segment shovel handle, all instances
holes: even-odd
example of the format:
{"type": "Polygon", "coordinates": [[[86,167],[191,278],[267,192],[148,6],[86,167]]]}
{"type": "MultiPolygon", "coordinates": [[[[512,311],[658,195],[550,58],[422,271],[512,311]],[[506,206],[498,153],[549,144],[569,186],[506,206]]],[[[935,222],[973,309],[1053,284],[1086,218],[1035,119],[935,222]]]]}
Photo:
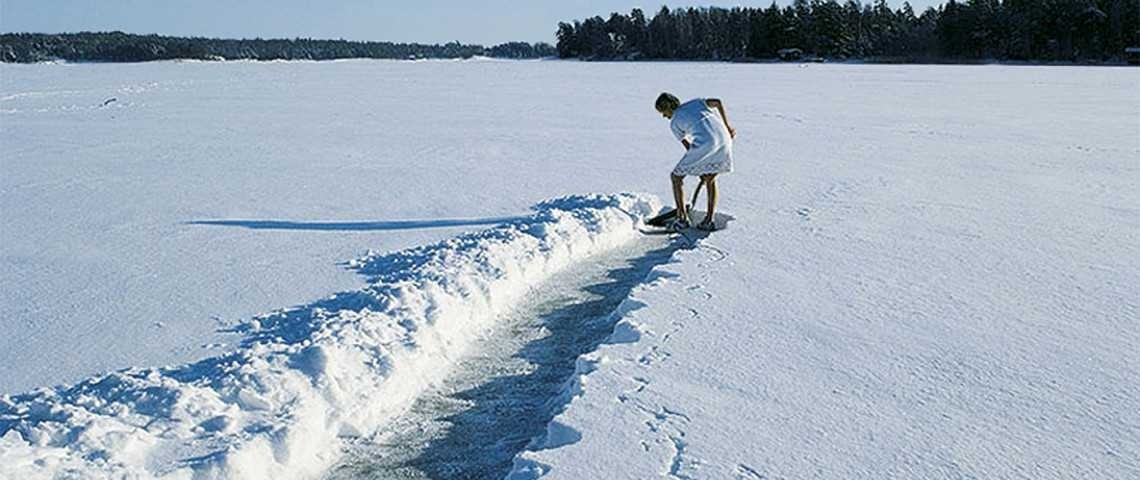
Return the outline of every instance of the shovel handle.
{"type": "Polygon", "coordinates": [[[701,190],[705,183],[704,179],[701,179],[696,188],[693,195],[690,205],[691,207],[695,207],[697,199],[701,190]]]}

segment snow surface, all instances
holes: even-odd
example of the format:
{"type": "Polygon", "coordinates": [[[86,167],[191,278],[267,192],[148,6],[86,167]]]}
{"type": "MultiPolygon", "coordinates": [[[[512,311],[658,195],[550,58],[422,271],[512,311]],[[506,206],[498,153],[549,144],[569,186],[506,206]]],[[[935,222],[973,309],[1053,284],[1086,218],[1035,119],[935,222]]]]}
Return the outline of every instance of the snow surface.
{"type": "Polygon", "coordinates": [[[418,393],[442,380],[467,348],[463,329],[482,329],[527,294],[524,286],[634,238],[634,213],[654,210],[653,196],[581,196],[526,209],[544,199],[588,192],[650,191],[668,199],[667,173],[681,149],[650,105],[658,92],[723,98],[737,132],[737,171],[721,180],[723,208],[738,220],[655,269],[624,303],[610,343],[581,359],[546,433],[515,459],[513,478],[723,478],[882,477],[1131,478],[1140,475],[1140,329],[1140,70],[1120,68],[529,62],[352,62],[174,62],[132,65],[0,65],[0,308],[0,391],[11,394],[62,382],[69,385],[0,399],[0,476],[201,474],[248,478],[317,475],[338,459],[339,437],[366,435],[402,413],[418,393]],[[370,247],[378,252],[344,265],[370,247]]]}

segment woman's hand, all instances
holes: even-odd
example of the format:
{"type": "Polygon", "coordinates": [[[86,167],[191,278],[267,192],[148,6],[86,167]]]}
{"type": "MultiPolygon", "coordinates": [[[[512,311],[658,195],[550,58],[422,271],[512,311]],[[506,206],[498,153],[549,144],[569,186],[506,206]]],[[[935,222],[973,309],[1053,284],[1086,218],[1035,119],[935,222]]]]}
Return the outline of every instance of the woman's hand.
{"type": "Polygon", "coordinates": [[[736,135],[736,132],[734,128],[730,126],[727,127],[729,134],[730,132],[730,137],[734,139],[736,135]]]}

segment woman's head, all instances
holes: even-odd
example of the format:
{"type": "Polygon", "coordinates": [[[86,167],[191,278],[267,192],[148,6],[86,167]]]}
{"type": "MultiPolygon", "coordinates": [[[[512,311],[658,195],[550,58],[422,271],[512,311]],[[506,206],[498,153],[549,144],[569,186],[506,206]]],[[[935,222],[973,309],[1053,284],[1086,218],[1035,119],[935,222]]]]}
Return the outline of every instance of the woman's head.
{"type": "Polygon", "coordinates": [[[670,93],[665,92],[660,94],[655,103],[656,110],[662,114],[666,118],[672,118],[674,111],[679,107],[680,103],[678,98],[670,93]]]}

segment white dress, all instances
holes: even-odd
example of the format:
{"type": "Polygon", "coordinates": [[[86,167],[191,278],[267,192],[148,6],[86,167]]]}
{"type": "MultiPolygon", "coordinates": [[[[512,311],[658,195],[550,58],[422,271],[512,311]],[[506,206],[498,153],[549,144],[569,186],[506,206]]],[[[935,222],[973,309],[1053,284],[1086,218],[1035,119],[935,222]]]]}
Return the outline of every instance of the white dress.
{"type": "Polygon", "coordinates": [[[718,111],[707,105],[706,99],[701,98],[688,101],[680,105],[674,112],[670,127],[678,140],[689,140],[690,147],[672,172],[675,176],[698,175],[731,172],[733,167],[732,138],[718,111]]]}

